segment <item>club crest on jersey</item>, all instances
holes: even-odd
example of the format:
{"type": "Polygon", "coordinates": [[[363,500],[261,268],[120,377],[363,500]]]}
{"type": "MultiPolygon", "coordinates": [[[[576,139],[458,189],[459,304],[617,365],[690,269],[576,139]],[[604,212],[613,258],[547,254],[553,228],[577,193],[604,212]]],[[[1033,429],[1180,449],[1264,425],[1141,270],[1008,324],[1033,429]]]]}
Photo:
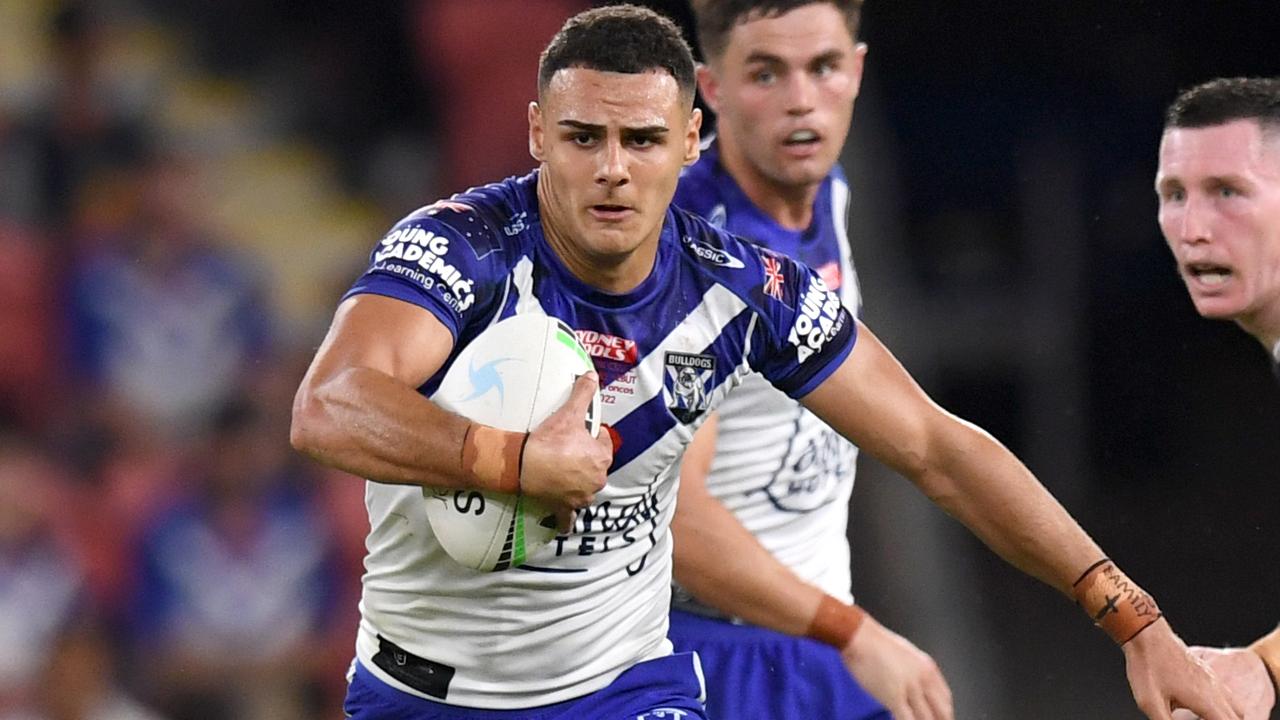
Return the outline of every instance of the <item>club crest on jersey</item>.
{"type": "Polygon", "coordinates": [[[668,409],[676,419],[683,423],[688,424],[697,418],[707,409],[716,363],[715,357],[708,355],[673,352],[665,352],[664,397],[668,409]]]}

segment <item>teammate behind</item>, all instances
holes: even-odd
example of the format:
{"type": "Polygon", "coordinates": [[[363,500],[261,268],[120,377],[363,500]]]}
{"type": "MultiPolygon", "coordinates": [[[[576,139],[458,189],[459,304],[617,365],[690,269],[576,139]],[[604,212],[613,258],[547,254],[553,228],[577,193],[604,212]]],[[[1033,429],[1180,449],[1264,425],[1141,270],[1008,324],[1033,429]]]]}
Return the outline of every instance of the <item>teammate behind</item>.
{"type": "Polygon", "coordinates": [[[529,175],[475,189],[410,214],[374,247],[369,268],[343,300],[296,396],[291,441],[313,458],[365,478],[370,525],[358,639],[345,711],[356,719],[404,717],[570,720],[704,717],[696,655],[673,653],[667,632],[671,576],[670,523],[681,455],[705,414],[752,369],[795,397],[851,440],[902,473],[1009,562],[1076,599],[1122,647],[1137,703],[1153,718],[1166,718],[1172,704],[1186,705],[1213,720],[1237,719],[1214,675],[1190,656],[1148,596],[1125,578],[1017,459],[990,436],[933,405],[878,341],[805,266],[752,245],[670,205],[681,167],[697,160],[701,116],[693,107],[693,57],[673,24],[650,11],[617,5],[576,15],[555,37],[540,62],[538,101],[530,104],[530,148],[540,167],[529,175]],[[505,432],[447,413],[428,399],[460,348],[495,320],[515,314],[546,312],[581,332],[612,336],[624,351],[579,380],[567,403],[530,434],[505,432]],[[425,518],[423,486],[517,492],[578,515],[569,530],[512,571],[478,574],[445,555],[425,518]],[[593,386],[602,381],[603,414],[621,440],[612,455],[608,437],[592,438],[581,421],[593,386]],[[685,366],[700,367],[706,407],[677,407],[670,380],[685,366]]]}
{"type": "MultiPolygon", "coordinates": [[[[684,459],[673,527],[676,592],[669,634],[677,649],[700,653],[709,687],[708,713],[712,718],[777,720],[820,717],[858,720],[893,716],[923,720],[953,717],[952,694],[932,658],[852,606],[849,544],[846,536],[857,449],[809,411],[753,373],[726,397],[717,414],[700,429],[684,459]],[[839,631],[822,635],[819,615],[833,619],[839,631]],[[804,635],[820,635],[829,645],[804,635]]],[[[702,0],[694,4],[705,65],[699,68],[699,85],[705,102],[716,112],[718,133],[681,179],[674,202],[741,236],[813,267],[853,314],[860,315],[860,293],[846,230],[849,188],[837,160],[848,133],[867,48],[856,40],[862,0],[702,0]]]]}
{"type": "MultiPolygon", "coordinates": [[[[1159,224],[1197,311],[1206,318],[1233,320],[1265,346],[1280,380],[1280,78],[1234,78],[1209,81],[1183,92],[1168,109],[1159,155],[1159,165],[1155,183],[1159,202],[1159,224]]],[[[1210,663],[1236,695],[1252,703],[1246,718],[1266,717],[1276,702],[1275,680],[1280,674],[1280,626],[1248,647],[1224,650],[1194,649],[1210,663]]]]}

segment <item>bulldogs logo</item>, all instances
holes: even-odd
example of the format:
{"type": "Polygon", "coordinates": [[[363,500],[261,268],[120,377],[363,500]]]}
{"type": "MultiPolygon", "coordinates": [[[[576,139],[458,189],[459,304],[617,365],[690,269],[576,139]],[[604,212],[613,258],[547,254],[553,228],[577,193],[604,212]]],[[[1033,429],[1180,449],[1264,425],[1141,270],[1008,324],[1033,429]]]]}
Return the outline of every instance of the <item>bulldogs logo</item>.
{"type": "Polygon", "coordinates": [[[708,355],[673,352],[666,352],[665,357],[664,396],[669,411],[681,422],[687,424],[699,417],[708,407],[710,390],[715,368],[716,360],[713,356],[708,355]]]}

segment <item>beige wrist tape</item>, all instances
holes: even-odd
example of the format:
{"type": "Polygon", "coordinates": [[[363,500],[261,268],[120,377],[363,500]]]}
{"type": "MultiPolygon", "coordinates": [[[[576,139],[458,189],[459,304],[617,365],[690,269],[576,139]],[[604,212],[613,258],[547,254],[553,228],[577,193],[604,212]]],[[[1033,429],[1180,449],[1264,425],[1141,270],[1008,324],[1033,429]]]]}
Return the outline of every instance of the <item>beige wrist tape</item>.
{"type": "Polygon", "coordinates": [[[471,422],[467,427],[462,447],[461,468],[477,489],[513,494],[520,493],[520,477],[523,452],[529,433],[510,432],[471,422]]]}
{"type": "Polygon", "coordinates": [[[1152,598],[1134,583],[1106,557],[1089,567],[1073,585],[1073,592],[1077,602],[1101,629],[1105,631],[1117,644],[1123,645],[1160,618],[1162,614],[1152,598]]]}
{"type": "Polygon", "coordinates": [[[845,648],[858,629],[867,614],[861,608],[846,604],[829,595],[824,595],[805,635],[841,650],[845,648]]]}

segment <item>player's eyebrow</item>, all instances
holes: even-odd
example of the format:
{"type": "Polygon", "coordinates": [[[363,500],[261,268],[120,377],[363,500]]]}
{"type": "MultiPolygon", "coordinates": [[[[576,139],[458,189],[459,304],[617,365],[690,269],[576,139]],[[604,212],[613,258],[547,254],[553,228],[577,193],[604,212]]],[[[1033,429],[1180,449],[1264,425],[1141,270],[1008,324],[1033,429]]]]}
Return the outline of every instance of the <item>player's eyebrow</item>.
{"type": "Polygon", "coordinates": [[[786,63],[780,56],[762,51],[757,50],[750,53],[745,59],[745,63],[784,64],[786,63]]]}
{"type": "MultiPolygon", "coordinates": [[[[623,127],[622,132],[629,136],[657,136],[669,133],[669,128],[664,125],[650,125],[637,127],[623,127]]],[[[571,129],[587,132],[601,134],[606,132],[606,127],[602,125],[583,122],[570,119],[559,120],[558,125],[571,129]]]]}
{"type": "Polygon", "coordinates": [[[579,130],[587,132],[598,133],[604,132],[605,128],[603,125],[587,123],[569,119],[559,120],[558,125],[564,127],[571,129],[579,130]]]}
{"type": "MultiPolygon", "coordinates": [[[[747,55],[744,62],[748,64],[757,63],[779,65],[789,65],[788,61],[779,55],[761,50],[755,50],[747,55]]],[[[846,54],[840,49],[831,49],[817,55],[804,59],[802,65],[807,66],[823,62],[833,62],[841,59],[846,54]]]]}

